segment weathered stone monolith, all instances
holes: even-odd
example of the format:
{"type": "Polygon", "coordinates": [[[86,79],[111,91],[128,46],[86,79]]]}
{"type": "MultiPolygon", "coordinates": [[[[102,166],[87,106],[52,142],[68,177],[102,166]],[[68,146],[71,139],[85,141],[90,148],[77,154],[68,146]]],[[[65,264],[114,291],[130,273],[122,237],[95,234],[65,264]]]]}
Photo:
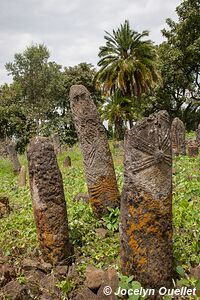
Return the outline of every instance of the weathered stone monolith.
{"type": "Polygon", "coordinates": [[[68,155],[64,160],[63,162],[63,166],[66,168],[70,167],[71,165],[71,159],[68,155]]]}
{"type": "Polygon", "coordinates": [[[113,162],[107,139],[105,130],[101,122],[99,114],[88,90],[82,85],[73,85],[70,90],[70,104],[77,133],[83,155],[85,171],[90,199],[96,217],[100,218],[108,212],[108,208],[114,208],[119,206],[120,197],[117,185],[113,162]]]}
{"type": "Polygon", "coordinates": [[[124,163],[124,185],[122,194],[120,224],[121,248],[121,256],[122,272],[126,275],[135,275],[135,278],[146,288],[158,289],[160,287],[167,287],[171,286],[172,280],[172,167],[171,144],[171,130],[168,113],[165,111],[161,111],[137,122],[127,133],[126,137],[124,163]]]}
{"type": "Polygon", "coordinates": [[[33,207],[36,226],[41,250],[45,261],[55,264],[70,257],[70,246],[68,232],[68,226],[66,205],[63,187],[62,176],[58,166],[53,146],[48,138],[41,137],[37,137],[32,139],[28,147],[27,154],[28,160],[30,187],[33,207]]]}
{"type": "Polygon", "coordinates": [[[17,154],[17,150],[16,152],[15,146],[12,141],[9,141],[7,145],[7,148],[8,154],[13,166],[13,170],[14,174],[19,174],[21,168],[19,160],[17,154]]]}
{"type": "Polygon", "coordinates": [[[52,135],[52,139],[54,147],[55,154],[57,155],[61,153],[61,145],[60,138],[58,133],[55,133],[52,135]]]}
{"type": "Polygon", "coordinates": [[[18,186],[21,187],[25,187],[26,185],[26,170],[25,166],[22,166],[19,174],[18,182],[18,186]]]}
{"type": "Polygon", "coordinates": [[[185,132],[185,127],[183,122],[177,117],[173,120],[171,128],[172,132],[172,150],[174,155],[186,155],[186,149],[185,132]]]}
{"type": "Polygon", "coordinates": [[[200,124],[199,124],[197,129],[196,132],[196,141],[199,147],[200,147],[200,124]]]}

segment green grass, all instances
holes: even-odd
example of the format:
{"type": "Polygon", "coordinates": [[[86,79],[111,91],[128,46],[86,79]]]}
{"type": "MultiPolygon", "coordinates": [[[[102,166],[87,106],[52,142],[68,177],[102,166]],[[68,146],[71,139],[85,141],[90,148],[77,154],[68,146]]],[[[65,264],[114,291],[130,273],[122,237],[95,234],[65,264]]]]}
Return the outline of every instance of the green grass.
{"type": "Polygon", "coordinates": [[[190,139],[196,139],[196,132],[195,131],[191,131],[186,133],[186,137],[190,139]]]}
{"type": "Polygon", "coordinates": [[[176,174],[173,179],[173,222],[175,230],[174,239],[174,255],[177,261],[186,266],[192,265],[196,265],[200,263],[200,174],[199,170],[200,166],[200,157],[196,158],[190,158],[186,156],[183,156],[175,159],[174,165],[176,170],[176,174]]]}
{"type": "MultiPolygon", "coordinates": [[[[81,154],[77,146],[59,156],[58,160],[63,177],[64,188],[67,204],[69,225],[70,229],[70,236],[75,248],[75,252],[77,257],[76,264],[81,276],[88,264],[93,264],[99,267],[105,267],[112,265],[119,269],[119,234],[110,230],[106,238],[100,239],[96,236],[95,229],[102,226],[94,217],[90,206],[81,201],[77,202],[72,201],[74,197],[78,192],[87,193],[86,183],[84,177],[82,158],[81,154]],[[65,169],[62,165],[65,155],[70,155],[72,162],[72,167],[65,169]]],[[[176,265],[183,265],[186,270],[192,265],[197,265],[199,262],[200,218],[199,214],[200,208],[200,158],[190,158],[185,156],[176,158],[174,162],[174,166],[176,173],[173,178],[173,223],[175,231],[174,238],[174,253],[176,265]]],[[[38,245],[35,228],[30,195],[28,187],[20,189],[17,188],[17,176],[13,175],[11,165],[9,161],[4,159],[0,159],[0,195],[5,195],[9,197],[12,210],[11,214],[0,220],[0,247],[6,255],[18,257],[21,255],[28,256],[38,245]]],[[[121,190],[123,179],[122,155],[119,155],[119,150],[113,149],[112,144],[111,146],[114,158],[118,182],[121,190]]],[[[25,157],[21,156],[20,161],[27,166],[25,157]]]]}

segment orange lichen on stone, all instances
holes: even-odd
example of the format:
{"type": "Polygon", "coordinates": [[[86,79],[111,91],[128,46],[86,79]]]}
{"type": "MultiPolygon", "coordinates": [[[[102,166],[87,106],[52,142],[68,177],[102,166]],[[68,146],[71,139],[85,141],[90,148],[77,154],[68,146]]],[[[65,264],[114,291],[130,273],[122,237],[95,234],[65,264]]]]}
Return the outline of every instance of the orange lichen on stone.
{"type": "Polygon", "coordinates": [[[133,250],[135,252],[139,250],[139,246],[137,242],[133,236],[131,235],[129,235],[129,245],[133,250]]]}
{"type": "Polygon", "coordinates": [[[129,205],[128,210],[132,217],[134,217],[135,216],[137,211],[133,206],[129,205]]]}
{"type": "Polygon", "coordinates": [[[97,217],[101,217],[104,214],[108,212],[108,207],[110,207],[114,208],[119,205],[120,198],[118,190],[116,188],[116,181],[115,177],[100,177],[100,178],[94,185],[90,186],[89,185],[90,202],[93,208],[94,212],[97,217]]]}
{"type": "Polygon", "coordinates": [[[146,263],[147,263],[147,259],[143,257],[139,259],[138,264],[138,265],[142,265],[146,263]]]}
{"type": "Polygon", "coordinates": [[[146,232],[147,234],[152,233],[158,233],[159,232],[157,227],[153,226],[149,226],[151,227],[148,227],[146,232]]]}
{"type": "MultiPolygon", "coordinates": [[[[154,255],[155,249],[152,252],[151,247],[152,247],[151,243],[154,243],[154,241],[158,240],[162,241],[163,237],[163,234],[167,236],[170,239],[171,230],[169,235],[168,230],[164,231],[162,230],[160,220],[168,218],[168,213],[170,217],[170,205],[166,205],[165,209],[161,210],[160,206],[160,199],[153,199],[151,195],[143,192],[142,201],[142,205],[134,207],[134,206],[129,204],[127,208],[129,215],[130,215],[129,220],[127,223],[127,227],[126,231],[127,233],[128,243],[131,255],[129,258],[129,268],[131,268],[131,264],[137,270],[141,269],[140,272],[143,273],[142,269],[146,263],[148,264],[148,254],[154,255]],[[149,243],[144,243],[145,239],[149,243]]],[[[166,199],[162,199],[163,203],[169,201],[169,196],[167,196],[166,199]]],[[[133,204],[137,203],[138,198],[135,198],[133,204]]]]}
{"type": "Polygon", "coordinates": [[[43,232],[43,237],[46,245],[47,247],[51,247],[54,243],[54,235],[52,233],[48,232],[43,231],[45,232],[43,232]]]}

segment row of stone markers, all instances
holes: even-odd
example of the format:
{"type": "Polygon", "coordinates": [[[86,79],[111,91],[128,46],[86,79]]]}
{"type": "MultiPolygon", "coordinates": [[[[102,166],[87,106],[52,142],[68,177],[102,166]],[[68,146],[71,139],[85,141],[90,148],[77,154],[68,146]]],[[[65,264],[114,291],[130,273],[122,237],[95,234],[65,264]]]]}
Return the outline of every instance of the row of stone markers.
{"type": "MultiPolygon", "coordinates": [[[[16,148],[15,150],[15,145],[11,140],[7,139],[6,139],[4,143],[5,143],[5,150],[4,152],[6,157],[7,154],[12,164],[13,172],[16,176],[18,174],[19,176],[18,181],[18,185],[19,187],[23,187],[26,186],[26,170],[25,166],[21,166],[20,163],[17,153],[16,148]]],[[[60,154],[62,151],[59,135],[56,132],[53,136],[52,134],[52,142],[54,147],[54,151],[56,155],[60,154]]],[[[63,166],[67,168],[67,167],[71,166],[71,160],[69,156],[68,156],[64,159],[63,164],[63,166]]]]}
{"type": "MultiPolygon", "coordinates": [[[[172,243],[172,178],[171,125],[168,113],[163,110],[137,122],[135,126],[127,132],[125,140],[124,169],[124,185],[121,197],[120,231],[121,251],[121,263],[123,274],[128,275],[134,275],[141,283],[144,288],[158,289],[163,286],[168,287],[172,286],[173,268],[172,243]]],[[[64,260],[69,261],[74,252],[69,241],[66,203],[64,197],[62,176],[58,166],[53,146],[49,139],[42,137],[36,137],[31,141],[27,151],[30,185],[35,220],[41,249],[45,260],[55,264],[64,260]]],[[[120,205],[120,196],[117,185],[113,162],[105,131],[96,107],[87,89],[81,85],[75,85],[70,88],[70,105],[83,156],[85,172],[90,200],[95,216],[99,219],[108,212],[108,208],[114,208],[120,205]]],[[[181,144],[181,137],[177,135],[174,139],[178,150],[185,154],[184,150],[181,144]]],[[[173,123],[176,131],[180,132],[180,125],[177,121],[173,123]]]]}

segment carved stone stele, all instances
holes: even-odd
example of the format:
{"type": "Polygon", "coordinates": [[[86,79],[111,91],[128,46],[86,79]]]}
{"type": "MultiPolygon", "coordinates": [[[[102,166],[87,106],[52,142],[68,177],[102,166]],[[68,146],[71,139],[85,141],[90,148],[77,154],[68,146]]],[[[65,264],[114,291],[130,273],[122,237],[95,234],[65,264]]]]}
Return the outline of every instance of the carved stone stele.
{"type": "Polygon", "coordinates": [[[185,127],[183,122],[177,117],[173,120],[171,128],[172,130],[172,144],[173,154],[178,155],[186,155],[186,149],[185,132],[185,127]]]}
{"type": "Polygon", "coordinates": [[[49,139],[44,137],[37,137],[32,139],[28,147],[27,154],[28,160],[30,187],[34,214],[38,237],[44,260],[53,264],[56,264],[61,261],[69,258],[70,254],[70,246],[68,232],[68,226],[66,205],[63,187],[62,176],[58,166],[53,146],[49,139]]]}
{"type": "Polygon", "coordinates": [[[124,169],[124,185],[122,194],[120,224],[121,254],[121,262],[123,275],[135,275],[135,278],[146,288],[157,289],[161,287],[169,287],[172,283],[172,183],[172,166],[171,143],[171,130],[168,113],[165,111],[161,111],[139,121],[127,132],[125,144],[124,169]]]}
{"type": "Polygon", "coordinates": [[[88,90],[82,85],[73,85],[70,90],[70,104],[74,122],[82,151],[89,195],[91,204],[96,217],[100,218],[108,212],[108,208],[114,208],[119,206],[120,197],[117,185],[113,162],[105,130],[103,126],[97,109],[92,99],[88,90]]]}
{"type": "Polygon", "coordinates": [[[9,203],[9,199],[7,197],[3,196],[0,195],[0,219],[7,214],[9,214],[11,210],[9,203]]]}

